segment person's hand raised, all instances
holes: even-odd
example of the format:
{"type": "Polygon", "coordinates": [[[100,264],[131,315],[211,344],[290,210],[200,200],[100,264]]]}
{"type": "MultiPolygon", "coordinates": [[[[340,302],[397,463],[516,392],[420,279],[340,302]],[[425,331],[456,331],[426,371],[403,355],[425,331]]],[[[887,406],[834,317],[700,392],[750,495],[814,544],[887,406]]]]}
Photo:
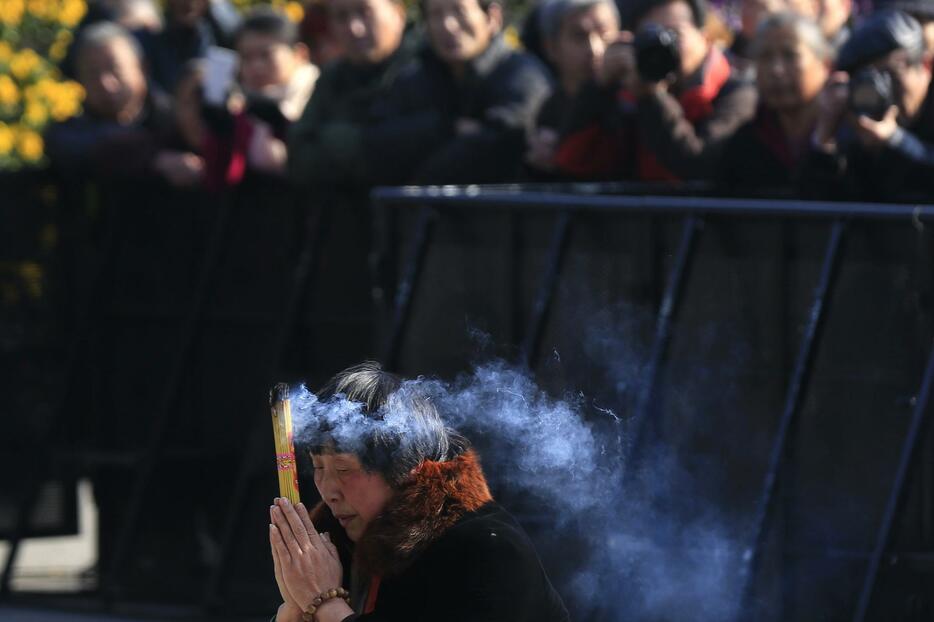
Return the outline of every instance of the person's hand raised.
{"type": "Polygon", "coordinates": [[[861,143],[869,149],[880,149],[888,143],[897,131],[898,127],[897,119],[899,112],[898,107],[893,105],[889,109],[883,119],[877,121],[867,116],[863,115],[858,116],[855,122],[857,135],[861,143]]]}
{"type": "MultiPolygon", "coordinates": [[[[282,563],[277,548],[273,542],[272,529],[271,528],[270,538],[270,543],[274,566],[274,571],[275,579],[284,603],[280,607],[276,617],[276,622],[287,622],[293,620],[300,620],[302,612],[301,606],[292,596],[285,583],[282,570],[282,563]]],[[[274,505],[270,507],[270,521],[274,520],[277,507],[278,506],[274,505]]],[[[271,521],[270,526],[272,528],[273,524],[271,521]]]]}
{"type": "Polygon", "coordinates": [[[342,587],[343,569],[335,546],[327,535],[317,532],[303,503],[293,506],[286,498],[278,498],[271,510],[270,541],[279,562],[279,573],[286,592],[300,610],[306,611],[316,597],[328,590],[342,587]]]}
{"type": "Polygon", "coordinates": [[[634,90],[638,79],[635,52],[632,44],[634,39],[633,33],[626,31],[622,31],[615,40],[607,48],[601,65],[596,78],[599,85],[606,87],[619,86],[631,91],[634,90]]]}
{"type": "Polygon", "coordinates": [[[205,169],[205,164],[203,159],[195,153],[170,150],[163,150],[158,153],[153,162],[153,169],[172,185],[180,188],[196,186],[202,182],[205,169]]]}
{"type": "Polygon", "coordinates": [[[254,131],[249,142],[247,156],[250,165],[260,171],[270,174],[284,174],[287,160],[287,152],[285,142],[275,137],[271,127],[267,123],[256,120],[254,124],[254,131]]]}

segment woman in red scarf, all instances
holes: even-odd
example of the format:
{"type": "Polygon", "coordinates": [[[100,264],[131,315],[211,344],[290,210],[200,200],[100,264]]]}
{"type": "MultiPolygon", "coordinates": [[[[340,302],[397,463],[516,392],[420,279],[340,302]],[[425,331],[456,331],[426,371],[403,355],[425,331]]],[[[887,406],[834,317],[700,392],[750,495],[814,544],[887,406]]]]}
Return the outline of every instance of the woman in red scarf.
{"type": "Polygon", "coordinates": [[[315,485],[323,500],[309,512],[280,498],[270,509],[270,535],[276,578],[283,600],[276,622],[420,621],[477,622],[567,622],[568,614],[546,575],[530,541],[515,519],[493,500],[477,457],[465,439],[444,425],[431,399],[373,363],[366,363],[339,373],[321,392],[292,407],[307,423],[297,437],[314,462],[315,485]]]}

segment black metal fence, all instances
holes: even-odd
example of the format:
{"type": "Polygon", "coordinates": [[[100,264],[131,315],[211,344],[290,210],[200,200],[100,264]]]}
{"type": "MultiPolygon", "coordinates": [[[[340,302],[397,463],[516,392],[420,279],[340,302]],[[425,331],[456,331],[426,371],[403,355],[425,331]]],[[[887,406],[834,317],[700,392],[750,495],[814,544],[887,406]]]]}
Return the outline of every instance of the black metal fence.
{"type": "MultiPolygon", "coordinates": [[[[166,188],[55,184],[31,179],[31,188],[57,187],[47,218],[63,234],[43,261],[53,302],[45,348],[8,347],[8,360],[33,361],[50,387],[37,398],[25,380],[5,390],[24,393],[21,404],[47,414],[27,435],[9,412],[6,425],[22,440],[4,447],[14,461],[41,446],[39,467],[12,477],[10,507],[18,510],[2,585],[9,588],[17,542],[28,533],[40,483],[90,476],[100,511],[101,550],[95,601],[110,604],[161,599],[216,613],[269,611],[276,601],[264,539],[265,505],[275,491],[265,394],[272,381],[304,378],[313,383],[363,356],[376,356],[401,373],[455,375],[483,357],[500,356],[526,368],[550,391],[580,390],[625,416],[632,431],[632,463],[660,438],[691,456],[706,455],[724,477],[709,502],[748,518],[740,618],[757,620],[930,619],[934,581],[934,453],[926,426],[932,375],[932,206],[784,202],[655,195],[630,186],[414,188],[376,190],[372,202],[344,195],[297,196],[260,181],[221,197],[177,193],[166,188]]],[[[560,582],[563,553],[543,548],[544,560],[560,582]]],[[[4,208],[4,216],[39,204],[25,195],[4,208]]],[[[34,248],[3,257],[21,263],[34,248]]]]}

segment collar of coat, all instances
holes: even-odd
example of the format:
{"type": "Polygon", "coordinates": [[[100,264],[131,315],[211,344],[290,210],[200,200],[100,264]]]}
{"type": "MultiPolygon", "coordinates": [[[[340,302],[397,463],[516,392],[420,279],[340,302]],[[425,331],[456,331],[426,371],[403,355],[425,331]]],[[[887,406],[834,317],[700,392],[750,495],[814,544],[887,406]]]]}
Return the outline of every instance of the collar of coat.
{"type": "Polygon", "coordinates": [[[376,576],[385,577],[399,574],[426,548],[440,537],[466,514],[477,510],[493,500],[476,453],[472,449],[446,462],[426,461],[414,469],[409,479],[397,489],[381,516],[372,522],[354,547],[327,506],[321,501],[310,515],[318,531],[329,531],[342,554],[342,560],[345,564],[352,559],[353,569],[364,576],[376,576]]]}

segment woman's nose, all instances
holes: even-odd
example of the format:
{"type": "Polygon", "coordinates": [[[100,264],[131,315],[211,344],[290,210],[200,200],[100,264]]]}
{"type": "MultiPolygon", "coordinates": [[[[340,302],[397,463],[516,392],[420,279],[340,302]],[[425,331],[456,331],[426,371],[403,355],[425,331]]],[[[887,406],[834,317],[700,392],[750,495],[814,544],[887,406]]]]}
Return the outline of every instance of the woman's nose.
{"type": "Polygon", "coordinates": [[[340,500],[340,487],[335,477],[327,474],[322,475],[317,483],[319,492],[322,498],[326,501],[340,500]]]}

